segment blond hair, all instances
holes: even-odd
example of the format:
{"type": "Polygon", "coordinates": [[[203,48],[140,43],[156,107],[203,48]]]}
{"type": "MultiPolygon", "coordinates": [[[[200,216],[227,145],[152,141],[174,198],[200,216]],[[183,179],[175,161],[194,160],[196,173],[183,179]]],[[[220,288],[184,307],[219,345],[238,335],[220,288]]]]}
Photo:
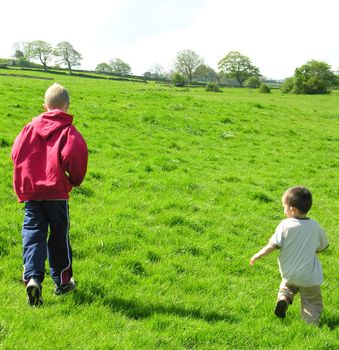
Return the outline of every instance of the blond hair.
{"type": "Polygon", "coordinates": [[[55,109],[59,108],[62,109],[66,107],[67,108],[68,108],[70,100],[68,91],[61,85],[57,83],[55,83],[52,85],[46,90],[45,95],[45,105],[50,109],[55,109]]]}

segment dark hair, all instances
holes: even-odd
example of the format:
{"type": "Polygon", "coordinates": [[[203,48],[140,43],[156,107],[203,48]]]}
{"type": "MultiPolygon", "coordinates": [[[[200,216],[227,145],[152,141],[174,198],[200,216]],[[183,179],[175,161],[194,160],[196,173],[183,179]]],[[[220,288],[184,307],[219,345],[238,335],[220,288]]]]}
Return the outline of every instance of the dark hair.
{"type": "Polygon", "coordinates": [[[312,195],[310,191],[306,188],[302,186],[296,186],[291,188],[290,188],[286,191],[284,195],[284,199],[287,205],[297,208],[301,213],[305,214],[311,209],[312,203],[312,195]]]}

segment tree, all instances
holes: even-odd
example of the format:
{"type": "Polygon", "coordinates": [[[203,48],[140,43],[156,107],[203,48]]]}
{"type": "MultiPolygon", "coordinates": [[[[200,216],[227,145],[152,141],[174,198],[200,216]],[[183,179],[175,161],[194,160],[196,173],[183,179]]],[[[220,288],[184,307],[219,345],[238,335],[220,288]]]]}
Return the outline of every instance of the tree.
{"type": "Polygon", "coordinates": [[[24,52],[18,49],[16,49],[14,55],[13,53],[13,58],[18,59],[25,57],[24,53],[22,53],[24,52]]]}
{"type": "Polygon", "coordinates": [[[161,80],[171,80],[171,74],[165,71],[163,67],[160,64],[156,63],[147,71],[143,74],[144,77],[148,79],[161,80]]]}
{"type": "Polygon", "coordinates": [[[15,52],[12,57],[14,58],[12,65],[24,67],[28,67],[30,64],[30,63],[25,56],[25,53],[19,49],[15,49],[15,52]]]}
{"type": "Polygon", "coordinates": [[[218,65],[220,70],[222,70],[228,78],[236,80],[242,88],[245,81],[252,76],[259,78],[261,76],[258,68],[253,65],[248,57],[243,55],[236,51],[232,51],[223,58],[223,59],[219,61],[218,65]]]}
{"type": "Polygon", "coordinates": [[[207,65],[203,64],[202,64],[198,66],[195,72],[195,78],[200,81],[207,82],[211,82],[218,81],[218,75],[216,71],[207,65]]]}
{"type": "Polygon", "coordinates": [[[95,69],[96,72],[101,73],[111,73],[112,71],[112,69],[109,64],[103,62],[103,63],[98,64],[96,68],[95,69]]]}
{"type": "Polygon", "coordinates": [[[175,67],[177,71],[182,73],[186,75],[191,85],[192,81],[198,67],[202,64],[203,64],[203,59],[193,51],[191,50],[182,50],[177,53],[175,64],[175,67]]]}
{"type": "Polygon", "coordinates": [[[118,58],[115,59],[110,61],[110,67],[112,68],[112,72],[119,75],[123,76],[130,75],[131,73],[131,67],[127,63],[122,60],[118,58]]]}
{"type": "Polygon", "coordinates": [[[284,93],[288,93],[292,92],[292,91],[294,87],[294,77],[289,77],[288,79],[287,77],[280,87],[280,90],[284,93]]]}
{"type": "Polygon", "coordinates": [[[224,72],[223,71],[219,71],[218,73],[217,71],[216,79],[219,86],[220,86],[222,81],[225,76],[224,72]]]}
{"type": "Polygon", "coordinates": [[[23,41],[18,41],[20,42],[17,42],[13,45],[14,53],[12,57],[14,58],[13,65],[16,65],[24,67],[29,67],[31,64],[28,59],[27,50],[27,42],[23,41]]]}
{"type": "Polygon", "coordinates": [[[53,49],[51,45],[45,41],[37,40],[38,41],[33,41],[28,43],[27,46],[27,55],[29,59],[34,58],[39,60],[43,66],[44,71],[48,70],[47,69],[47,63],[51,57],[53,52],[53,49]]]}
{"type": "Polygon", "coordinates": [[[155,79],[162,80],[164,79],[166,74],[165,73],[164,69],[160,64],[156,63],[151,67],[150,72],[151,73],[153,78],[155,79]]]}
{"type": "Polygon", "coordinates": [[[80,66],[80,62],[82,58],[80,53],[74,49],[72,45],[68,42],[64,41],[59,43],[54,51],[54,55],[60,57],[60,63],[64,64],[66,65],[68,69],[70,74],[72,74],[72,68],[78,66],[80,66]]]}
{"type": "Polygon", "coordinates": [[[336,77],[334,73],[331,69],[331,66],[326,63],[321,61],[312,60],[295,70],[294,81],[294,85],[293,92],[299,94],[325,94],[335,85],[336,81],[336,77]]]}
{"type": "Polygon", "coordinates": [[[143,73],[143,76],[147,79],[152,79],[153,77],[153,76],[152,72],[148,71],[147,71],[143,73]]]}
{"type": "Polygon", "coordinates": [[[17,59],[21,58],[26,57],[27,47],[27,42],[23,41],[17,41],[13,46],[14,52],[15,52],[12,57],[16,59],[17,59]]]}

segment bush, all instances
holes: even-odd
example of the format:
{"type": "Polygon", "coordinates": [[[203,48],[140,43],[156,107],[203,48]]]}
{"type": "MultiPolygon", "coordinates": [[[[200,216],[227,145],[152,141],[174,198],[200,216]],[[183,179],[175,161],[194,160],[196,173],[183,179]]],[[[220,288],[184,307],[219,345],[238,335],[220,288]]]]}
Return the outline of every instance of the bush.
{"type": "Polygon", "coordinates": [[[336,77],[332,71],[330,65],[324,62],[312,60],[302,66],[296,69],[294,77],[294,85],[293,92],[300,94],[324,94],[329,92],[331,88],[335,85],[336,77]]]}
{"type": "Polygon", "coordinates": [[[261,83],[260,79],[254,76],[253,76],[249,78],[245,81],[245,84],[244,82],[245,87],[250,88],[257,88],[259,87],[261,83]]]}
{"type": "Polygon", "coordinates": [[[16,62],[17,66],[22,67],[31,67],[34,65],[29,61],[28,61],[26,57],[21,57],[16,60],[16,62]]]}
{"type": "Polygon", "coordinates": [[[172,76],[172,80],[174,85],[178,87],[183,87],[185,84],[186,79],[185,78],[183,75],[178,72],[175,72],[172,76]]]}
{"type": "Polygon", "coordinates": [[[294,78],[292,77],[288,78],[287,78],[281,86],[280,88],[283,93],[288,93],[292,92],[292,91],[294,87],[294,78]]]}
{"type": "Polygon", "coordinates": [[[210,83],[207,84],[205,90],[211,92],[221,92],[220,88],[219,88],[218,84],[210,82],[210,83]]]}
{"type": "Polygon", "coordinates": [[[270,87],[267,85],[263,83],[261,85],[260,83],[259,90],[261,93],[270,93],[271,91],[270,87]]]}

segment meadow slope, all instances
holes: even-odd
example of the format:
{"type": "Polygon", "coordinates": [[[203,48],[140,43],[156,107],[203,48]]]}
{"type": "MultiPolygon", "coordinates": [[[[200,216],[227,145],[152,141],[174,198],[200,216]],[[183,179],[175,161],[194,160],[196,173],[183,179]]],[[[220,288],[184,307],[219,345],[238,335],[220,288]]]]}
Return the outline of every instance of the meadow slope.
{"type": "Polygon", "coordinates": [[[203,349],[339,349],[338,248],[339,187],[338,183],[339,153],[339,91],[323,96],[282,95],[278,89],[270,94],[260,94],[257,90],[239,89],[224,89],[222,93],[209,93],[200,88],[183,89],[155,84],[118,82],[34,73],[35,78],[0,76],[0,209],[0,349],[203,349]],[[44,91],[55,80],[70,89],[72,103],[70,113],[74,115],[74,122],[88,143],[90,157],[87,177],[81,187],[73,191],[70,202],[71,226],[75,276],[79,289],[63,299],[53,296],[51,281],[47,272],[43,292],[45,304],[42,308],[28,308],[21,278],[21,228],[23,211],[12,190],[12,169],[10,151],[14,138],[28,121],[41,112],[44,91]],[[275,253],[261,260],[252,269],[249,264],[250,256],[264,245],[283,216],[281,196],[285,188],[302,183],[313,192],[314,204],[309,216],[319,221],[326,231],[330,242],[330,248],[320,255],[325,277],[323,293],[325,307],[320,327],[309,326],[299,319],[299,297],[283,321],[275,318],[273,310],[280,279],[275,253]],[[48,77],[53,80],[43,80],[38,77],[48,77]]]}

